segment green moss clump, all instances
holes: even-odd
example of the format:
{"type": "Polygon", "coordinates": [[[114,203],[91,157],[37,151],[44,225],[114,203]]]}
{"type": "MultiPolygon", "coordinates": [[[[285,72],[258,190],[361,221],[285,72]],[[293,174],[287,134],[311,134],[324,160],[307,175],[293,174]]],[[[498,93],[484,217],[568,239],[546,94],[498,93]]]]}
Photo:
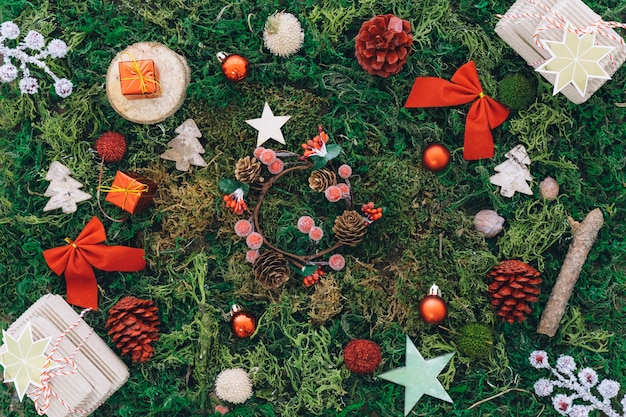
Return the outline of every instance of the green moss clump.
{"type": "Polygon", "coordinates": [[[529,79],[518,73],[514,73],[504,77],[499,86],[498,93],[499,101],[506,106],[514,110],[518,110],[526,108],[534,102],[536,97],[536,88],[529,79]]]}
{"type": "Polygon", "coordinates": [[[483,359],[487,357],[493,349],[493,335],[491,329],[486,325],[478,323],[469,323],[462,328],[458,337],[457,343],[460,352],[472,359],[483,359]]]}

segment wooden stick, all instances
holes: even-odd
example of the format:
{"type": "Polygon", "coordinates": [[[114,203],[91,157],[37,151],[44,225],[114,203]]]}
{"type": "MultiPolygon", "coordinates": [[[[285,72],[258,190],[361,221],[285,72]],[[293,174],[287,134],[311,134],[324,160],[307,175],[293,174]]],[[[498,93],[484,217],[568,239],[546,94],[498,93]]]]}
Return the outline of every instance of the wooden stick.
{"type": "Polygon", "coordinates": [[[551,337],[555,335],[573,289],[592,246],[604,221],[602,213],[600,209],[596,208],[589,213],[581,224],[568,217],[573,233],[573,240],[569,248],[561,269],[543,313],[537,329],[538,333],[547,335],[551,337]]]}

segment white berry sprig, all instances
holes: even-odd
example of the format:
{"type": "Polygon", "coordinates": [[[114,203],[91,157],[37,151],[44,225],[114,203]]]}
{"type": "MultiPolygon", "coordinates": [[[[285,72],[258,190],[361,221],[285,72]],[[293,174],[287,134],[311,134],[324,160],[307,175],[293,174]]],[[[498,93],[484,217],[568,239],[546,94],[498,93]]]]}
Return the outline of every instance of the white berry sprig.
{"type": "MultiPolygon", "coordinates": [[[[544,351],[538,350],[532,352],[529,358],[530,365],[538,369],[547,369],[551,371],[555,379],[542,378],[536,381],[534,385],[535,393],[539,396],[546,397],[553,394],[556,387],[571,391],[571,394],[557,393],[552,397],[552,403],[555,410],[561,415],[573,417],[588,417],[591,410],[599,410],[609,417],[626,417],[626,412],[621,414],[614,410],[611,401],[619,394],[620,384],[614,380],[608,379],[600,381],[596,372],[591,368],[587,367],[580,370],[575,374],[577,366],[572,356],[562,355],[557,359],[556,368],[549,365],[548,354],[544,351]],[[592,389],[600,395],[601,399],[593,393],[592,389]],[[574,403],[578,400],[583,403],[574,403]]],[[[621,400],[622,409],[626,411],[626,395],[621,400]]]]}
{"type": "Polygon", "coordinates": [[[5,45],[5,41],[18,39],[20,32],[19,27],[11,21],[6,21],[0,25],[0,54],[3,58],[3,63],[0,67],[0,81],[7,83],[16,80],[21,69],[22,76],[19,82],[19,87],[22,94],[34,94],[38,92],[39,86],[38,80],[30,75],[29,64],[39,67],[54,80],[55,91],[58,96],[63,98],[67,97],[72,93],[73,85],[69,79],[57,77],[43,60],[49,57],[54,58],[63,58],[67,53],[67,44],[59,39],[51,39],[46,48],[44,36],[40,33],[32,30],[27,33],[22,42],[18,42],[14,48],[5,45]],[[18,61],[20,62],[19,69],[13,63],[18,61]]]}

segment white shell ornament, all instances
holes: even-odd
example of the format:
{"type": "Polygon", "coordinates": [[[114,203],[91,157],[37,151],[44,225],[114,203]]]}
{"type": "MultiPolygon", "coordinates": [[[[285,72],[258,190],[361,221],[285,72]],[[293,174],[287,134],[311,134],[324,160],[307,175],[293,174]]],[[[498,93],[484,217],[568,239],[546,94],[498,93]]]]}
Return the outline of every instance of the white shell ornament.
{"type": "Polygon", "coordinates": [[[481,210],[475,215],[474,220],[474,226],[475,230],[484,234],[488,238],[494,237],[502,231],[503,226],[505,219],[499,215],[496,211],[492,210],[481,210]]]}

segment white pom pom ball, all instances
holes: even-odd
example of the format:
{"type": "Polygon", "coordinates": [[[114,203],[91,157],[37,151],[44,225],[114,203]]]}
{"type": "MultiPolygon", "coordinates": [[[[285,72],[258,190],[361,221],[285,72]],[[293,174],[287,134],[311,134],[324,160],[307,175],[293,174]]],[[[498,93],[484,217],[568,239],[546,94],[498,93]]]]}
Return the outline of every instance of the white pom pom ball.
{"type": "Polygon", "coordinates": [[[47,49],[51,57],[56,58],[60,58],[64,57],[67,53],[68,47],[67,49],[67,44],[63,41],[59,39],[54,39],[49,42],[47,49]]]}
{"type": "Polygon", "coordinates": [[[40,50],[44,47],[45,41],[44,37],[41,33],[30,30],[24,39],[24,42],[27,47],[34,50],[40,50]]]}
{"type": "Polygon", "coordinates": [[[304,39],[304,34],[299,21],[293,14],[281,12],[274,14],[268,18],[264,28],[263,37],[265,45],[274,55],[285,57],[295,54],[302,46],[304,39]]]}
{"type": "Polygon", "coordinates": [[[218,374],[215,383],[215,394],[221,399],[230,403],[239,404],[243,403],[252,396],[252,384],[247,372],[240,368],[233,368],[231,369],[227,369],[218,374]]]}
{"type": "Polygon", "coordinates": [[[32,77],[25,77],[20,80],[19,87],[22,94],[33,94],[37,93],[38,89],[38,80],[32,77]]]}
{"type": "Polygon", "coordinates": [[[11,21],[8,21],[1,24],[0,29],[0,34],[4,37],[8,39],[15,39],[19,36],[20,32],[19,28],[16,24],[11,21]]]}
{"type": "Polygon", "coordinates": [[[13,65],[9,63],[0,66],[0,80],[3,82],[7,83],[13,81],[17,77],[18,73],[18,72],[17,68],[13,65]]]}
{"type": "Polygon", "coordinates": [[[73,89],[73,85],[71,81],[67,79],[63,78],[58,80],[55,83],[55,91],[58,96],[62,98],[66,98],[67,97],[72,93],[73,89]]]}

